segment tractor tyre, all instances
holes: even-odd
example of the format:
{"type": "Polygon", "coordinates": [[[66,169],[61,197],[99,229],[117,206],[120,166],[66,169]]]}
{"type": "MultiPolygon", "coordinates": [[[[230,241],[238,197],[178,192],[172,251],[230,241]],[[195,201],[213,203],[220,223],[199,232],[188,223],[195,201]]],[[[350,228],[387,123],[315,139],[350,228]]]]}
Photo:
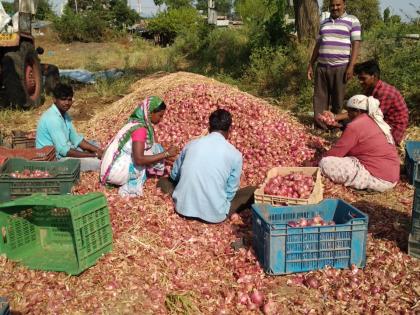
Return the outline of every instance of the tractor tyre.
{"type": "Polygon", "coordinates": [[[19,107],[26,103],[26,96],[22,82],[21,78],[22,74],[21,68],[23,64],[23,61],[20,52],[10,52],[6,53],[2,60],[2,68],[3,84],[5,88],[7,103],[13,107],[19,107]]]}
{"type": "Polygon", "coordinates": [[[41,105],[43,100],[42,95],[43,88],[41,64],[36,51],[32,43],[28,42],[22,42],[20,48],[20,53],[24,62],[21,68],[23,74],[21,78],[25,93],[26,99],[26,104],[23,105],[24,108],[35,107],[41,105]]]}
{"type": "Polygon", "coordinates": [[[13,107],[26,108],[39,106],[42,102],[42,80],[40,62],[36,52],[31,43],[22,43],[19,51],[7,53],[2,60],[3,72],[3,83],[5,87],[6,93],[9,102],[13,107]]]}

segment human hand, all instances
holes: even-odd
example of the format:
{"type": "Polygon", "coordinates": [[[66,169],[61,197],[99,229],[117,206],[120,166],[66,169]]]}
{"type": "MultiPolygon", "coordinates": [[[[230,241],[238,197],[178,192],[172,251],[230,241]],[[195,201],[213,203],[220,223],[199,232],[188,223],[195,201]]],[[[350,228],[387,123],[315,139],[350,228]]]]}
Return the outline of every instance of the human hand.
{"type": "Polygon", "coordinates": [[[178,155],[179,151],[179,148],[176,146],[170,146],[168,150],[166,152],[170,155],[167,157],[173,157],[177,155],[178,155]]]}
{"type": "Polygon", "coordinates": [[[312,80],[313,76],[313,69],[312,64],[309,64],[307,70],[307,76],[308,80],[312,80]]]}
{"type": "Polygon", "coordinates": [[[346,70],[345,77],[345,82],[347,82],[353,78],[354,72],[354,67],[352,66],[348,66],[346,70]]]}
{"type": "Polygon", "coordinates": [[[102,149],[98,148],[95,153],[97,154],[95,155],[99,158],[97,159],[102,159],[102,158],[104,151],[102,149]]]}
{"type": "Polygon", "coordinates": [[[336,117],[335,116],[332,112],[328,111],[324,111],[322,114],[318,114],[317,119],[322,122],[328,126],[335,127],[340,127],[340,124],[336,121],[336,117]]]}

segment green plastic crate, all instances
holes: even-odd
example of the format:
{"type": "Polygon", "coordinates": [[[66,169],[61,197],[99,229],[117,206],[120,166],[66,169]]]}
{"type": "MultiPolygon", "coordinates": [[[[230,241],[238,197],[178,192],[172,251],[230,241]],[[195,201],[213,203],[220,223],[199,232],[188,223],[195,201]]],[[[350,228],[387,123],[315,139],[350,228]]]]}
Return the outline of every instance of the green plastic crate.
{"type": "Polygon", "coordinates": [[[101,193],[90,193],[82,196],[65,195],[59,196],[48,196],[44,194],[36,194],[5,203],[0,205],[0,254],[5,254],[8,259],[19,262],[29,268],[53,271],[62,271],[72,275],[76,275],[95,264],[102,255],[112,250],[112,231],[106,197],[101,193]]]}
{"type": "Polygon", "coordinates": [[[11,315],[9,304],[6,298],[2,297],[0,297],[0,315],[11,315]]]}
{"type": "Polygon", "coordinates": [[[80,178],[80,161],[75,159],[53,162],[49,161],[45,162],[41,161],[29,161],[24,159],[14,158],[9,158],[0,168],[0,201],[9,201],[21,197],[30,195],[34,193],[45,193],[51,195],[70,194],[73,186],[80,178]],[[48,171],[53,176],[46,178],[13,178],[9,174],[16,171],[23,171],[23,169],[48,171]]]}

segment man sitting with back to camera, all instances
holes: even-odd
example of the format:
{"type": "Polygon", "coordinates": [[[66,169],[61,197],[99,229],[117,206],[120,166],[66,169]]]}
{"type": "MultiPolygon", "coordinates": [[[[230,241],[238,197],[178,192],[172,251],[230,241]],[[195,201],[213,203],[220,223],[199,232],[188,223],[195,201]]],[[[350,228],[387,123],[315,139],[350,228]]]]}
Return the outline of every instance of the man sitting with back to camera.
{"type": "Polygon", "coordinates": [[[232,122],[232,116],[227,110],[219,109],[211,114],[209,120],[209,135],[190,141],[184,148],[175,162],[169,179],[161,179],[157,185],[166,193],[171,193],[175,203],[176,211],[183,216],[195,218],[212,223],[220,223],[233,214],[248,208],[252,204],[255,187],[247,187],[239,189],[243,162],[242,155],[233,145],[228,142],[229,132],[232,122]]]}
{"type": "Polygon", "coordinates": [[[53,90],[53,99],[54,103],[47,111],[43,113],[38,123],[36,134],[36,148],[42,148],[46,146],[54,146],[56,151],[56,156],[58,160],[71,159],[79,159],[81,163],[81,171],[94,171],[99,170],[100,162],[103,152],[100,148],[84,139],[83,135],[77,133],[72,123],[72,119],[67,112],[71,107],[73,102],[73,90],[70,85],[58,83],[53,90]]]}

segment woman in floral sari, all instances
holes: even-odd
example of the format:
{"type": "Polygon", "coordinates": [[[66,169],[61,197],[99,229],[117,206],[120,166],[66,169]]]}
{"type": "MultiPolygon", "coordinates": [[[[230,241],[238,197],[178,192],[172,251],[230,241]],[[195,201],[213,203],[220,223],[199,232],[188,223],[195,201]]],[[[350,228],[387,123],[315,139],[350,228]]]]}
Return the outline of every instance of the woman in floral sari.
{"type": "Polygon", "coordinates": [[[164,167],[163,160],[176,155],[179,150],[175,147],[170,147],[166,152],[160,144],[155,143],[153,124],[159,123],[165,113],[166,107],[165,103],[159,98],[154,95],[145,99],[136,109],[131,115],[127,124],[121,129],[108,146],[102,158],[100,178],[102,184],[108,183],[120,186],[119,190],[119,194],[123,196],[141,196],[143,192],[143,186],[146,180],[146,173],[157,175],[163,175],[164,167]]]}

